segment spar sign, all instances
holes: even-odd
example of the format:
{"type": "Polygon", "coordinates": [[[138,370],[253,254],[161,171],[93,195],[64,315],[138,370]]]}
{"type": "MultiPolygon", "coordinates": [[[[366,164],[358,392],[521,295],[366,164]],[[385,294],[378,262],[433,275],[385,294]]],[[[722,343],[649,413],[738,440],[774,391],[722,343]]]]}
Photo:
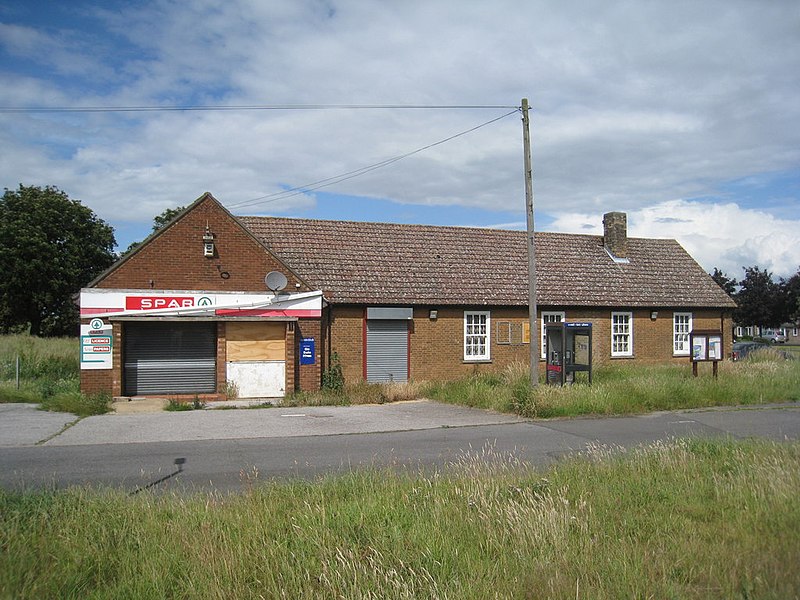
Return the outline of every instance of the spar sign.
{"type": "Polygon", "coordinates": [[[211,299],[205,296],[197,298],[196,296],[147,295],[149,296],[125,296],[125,310],[143,310],[176,309],[209,306],[213,304],[211,299]]]}
{"type": "Polygon", "coordinates": [[[279,295],[272,293],[232,292],[198,292],[179,290],[120,290],[96,288],[84,288],[80,295],[80,314],[82,319],[122,317],[157,316],[250,317],[296,317],[316,318],[321,316],[322,302],[322,293],[318,291],[279,295]]]}

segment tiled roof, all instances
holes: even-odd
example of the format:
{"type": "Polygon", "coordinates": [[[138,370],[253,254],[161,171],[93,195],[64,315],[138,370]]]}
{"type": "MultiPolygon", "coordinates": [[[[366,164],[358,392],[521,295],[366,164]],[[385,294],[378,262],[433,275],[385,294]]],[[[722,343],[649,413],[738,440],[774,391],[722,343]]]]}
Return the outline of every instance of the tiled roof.
{"type": "MultiPolygon", "coordinates": [[[[526,306],[527,302],[528,269],[525,232],[491,229],[258,217],[238,217],[247,229],[309,284],[324,291],[327,300],[336,303],[526,306]]],[[[536,232],[537,304],[556,306],[655,307],[733,307],[734,303],[675,240],[628,238],[628,264],[617,263],[604,250],[601,236],[536,232]]]]}

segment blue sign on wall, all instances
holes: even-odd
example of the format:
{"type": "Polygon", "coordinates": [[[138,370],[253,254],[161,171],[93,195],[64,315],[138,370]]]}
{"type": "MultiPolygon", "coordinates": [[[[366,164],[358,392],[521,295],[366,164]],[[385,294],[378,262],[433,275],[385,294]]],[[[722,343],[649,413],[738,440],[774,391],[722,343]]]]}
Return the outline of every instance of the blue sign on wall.
{"type": "Polygon", "coordinates": [[[303,338],[300,342],[300,365],[314,365],[316,360],[315,349],[315,342],[314,338],[303,338]]]}

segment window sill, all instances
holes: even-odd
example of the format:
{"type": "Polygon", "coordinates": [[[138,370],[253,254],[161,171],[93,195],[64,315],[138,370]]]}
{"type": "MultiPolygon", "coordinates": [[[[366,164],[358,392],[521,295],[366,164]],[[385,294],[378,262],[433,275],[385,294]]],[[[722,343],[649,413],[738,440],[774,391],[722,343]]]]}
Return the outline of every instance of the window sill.
{"type": "Polygon", "coordinates": [[[492,363],[492,359],[464,359],[461,364],[488,364],[492,363]]]}

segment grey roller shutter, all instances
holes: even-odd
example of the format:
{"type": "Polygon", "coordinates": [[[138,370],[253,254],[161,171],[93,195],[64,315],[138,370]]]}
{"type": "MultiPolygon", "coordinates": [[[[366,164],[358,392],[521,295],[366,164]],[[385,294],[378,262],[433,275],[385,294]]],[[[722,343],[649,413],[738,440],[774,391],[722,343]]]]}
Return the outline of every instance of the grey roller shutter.
{"type": "Polygon", "coordinates": [[[216,391],[216,323],[145,322],[141,323],[126,323],[124,335],[124,393],[128,395],[212,393],[216,391]]]}
{"type": "Polygon", "coordinates": [[[371,320],[367,319],[367,381],[374,382],[405,382],[408,378],[408,320],[371,320]]]}

